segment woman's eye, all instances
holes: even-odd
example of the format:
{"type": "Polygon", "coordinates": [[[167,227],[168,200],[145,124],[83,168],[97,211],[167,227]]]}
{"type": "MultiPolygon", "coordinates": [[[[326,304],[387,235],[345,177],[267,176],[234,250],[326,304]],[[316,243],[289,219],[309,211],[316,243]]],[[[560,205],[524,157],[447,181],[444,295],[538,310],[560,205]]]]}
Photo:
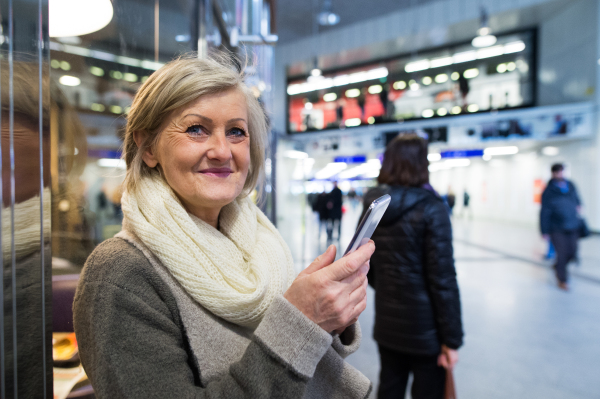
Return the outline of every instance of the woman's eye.
{"type": "Polygon", "coordinates": [[[231,138],[236,138],[238,139],[243,138],[246,136],[246,132],[242,129],[238,128],[233,128],[228,132],[228,136],[233,137],[231,138]]]}
{"type": "Polygon", "coordinates": [[[199,125],[194,125],[187,128],[186,133],[193,137],[197,137],[202,135],[205,134],[204,129],[199,125]]]}

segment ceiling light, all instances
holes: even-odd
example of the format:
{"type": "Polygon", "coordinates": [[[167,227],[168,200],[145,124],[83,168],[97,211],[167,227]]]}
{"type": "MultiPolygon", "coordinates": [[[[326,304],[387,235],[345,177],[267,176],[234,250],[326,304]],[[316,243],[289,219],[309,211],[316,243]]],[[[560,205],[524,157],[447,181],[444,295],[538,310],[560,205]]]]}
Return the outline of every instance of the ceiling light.
{"type": "Polygon", "coordinates": [[[307,102],[304,104],[304,108],[308,110],[311,110],[313,108],[313,104],[311,102],[307,102]]]}
{"type": "Polygon", "coordinates": [[[458,80],[460,76],[461,75],[457,72],[453,72],[451,75],[451,79],[454,81],[458,80]]]}
{"type": "Polygon", "coordinates": [[[477,77],[479,74],[479,69],[477,68],[471,68],[473,69],[468,69],[464,71],[463,76],[467,79],[471,79],[477,77]]]}
{"type": "Polygon", "coordinates": [[[311,70],[311,75],[315,77],[320,76],[321,76],[322,73],[320,69],[316,68],[315,68],[311,70]]]}
{"type": "Polygon", "coordinates": [[[433,116],[434,116],[434,111],[431,109],[426,109],[422,111],[422,117],[425,118],[429,118],[433,116]]]}
{"type": "Polygon", "coordinates": [[[115,114],[121,114],[123,110],[122,107],[121,107],[117,105],[114,105],[110,107],[110,111],[115,114]]]}
{"type": "Polygon", "coordinates": [[[345,92],[346,97],[351,98],[358,97],[361,93],[360,89],[356,88],[352,89],[350,89],[345,92]]]}
{"type": "Polygon", "coordinates": [[[89,70],[90,70],[90,73],[94,75],[99,77],[104,76],[104,70],[101,68],[93,66],[91,66],[89,70]]]}
{"type": "Polygon", "coordinates": [[[491,32],[490,28],[486,26],[485,26],[478,29],[478,35],[480,36],[484,36],[490,34],[491,32]]]}
{"type": "Polygon", "coordinates": [[[361,123],[362,122],[360,118],[350,118],[345,121],[345,125],[348,127],[352,127],[359,126],[361,123]]]}
{"type": "Polygon", "coordinates": [[[439,116],[443,116],[447,115],[448,112],[446,108],[439,108],[437,111],[437,115],[439,116]]]}
{"type": "Polygon", "coordinates": [[[134,83],[138,81],[138,77],[136,74],[130,73],[124,73],[123,78],[125,81],[129,82],[134,83]]]}
{"type": "Polygon", "coordinates": [[[460,106],[455,106],[451,109],[451,113],[455,115],[461,113],[462,109],[460,106]]]}
{"type": "Polygon", "coordinates": [[[375,118],[373,116],[369,116],[367,121],[368,121],[369,124],[373,124],[375,122],[375,118]]]}
{"type": "Polygon", "coordinates": [[[396,81],[398,82],[394,82],[393,87],[396,90],[402,90],[406,88],[406,86],[407,86],[405,81],[396,81]]]}
{"type": "Polygon", "coordinates": [[[484,149],[484,154],[491,155],[489,156],[506,155],[513,155],[518,153],[519,151],[518,147],[514,146],[508,146],[504,147],[489,147],[484,149]]]}
{"type": "Polygon", "coordinates": [[[515,62],[509,62],[507,65],[507,69],[510,73],[510,71],[514,71],[516,67],[516,66],[515,62]]]}
{"type": "Polygon", "coordinates": [[[473,113],[479,111],[479,106],[476,104],[471,104],[467,107],[467,111],[473,113]]]}
{"type": "Polygon", "coordinates": [[[480,20],[480,27],[477,31],[479,35],[472,40],[472,45],[479,48],[492,46],[496,43],[497,39],[494,35],[491,34],[491,30],[488,25],[488,15],[486,9],[483,7],[481,7],[480,20]]]}
{"type": "Polygon", "coordinates": [[[497,41],[497,40],[496,36],[492,35],[485,35],[483,36],[479,36],[475,37],[472,41],[472,45],[475,47],[479,48],[488,47],[494,45],[497,41]]]}
{"type": "Polygon", "coordinates": [[[542,149],[542,153],[547,156],[554,156],[558,155],[560,151],[559,148],[551,146],[547,146],[542,149]]]}
{"type": "Polygon", "coordinates": [[[408,73],[424,70],[429,69],[430,67],[430,62],[427,58],[422,60],[407,63],[405,67],[405,71],[408,73]]]}
{"type": "Polygon", "coordinates": [[[414,91],[419,90],[420,86],[418,83],[415,82],[410,84],[410,89],[414,91]]]}
{"type": "Polygon", "coordinates": [[[430,67],[433,68],[441,67],[451,65],[453,62],[453,57],[447,56],[449,57],[445,57],[434,59],[433,58],[430,62],[430,67]]]}
{"type": "Polygon", "coordinates": [[[453,55],[453,60],[454,64],[455,64],[472,61],[476,59],[477,57],[477,53],[474,49],[469,51],[461,52],[462,53],[457,53],[453,55]]]}
{"type": "Polygon", "coordinates": [[[105,106],[102,104],[96,103],[92,103],[90,107],[91,110],[98,112],[102,112],[105,110],[105,106]]]}
{"type": "Polygon", "coordinates": [[[334,101],[337,99],[337,94],[335,93],[327,93],[323,95],[323,99],[325,102],[329,102],[334,101]]]}
{"type": "Polygon", "coordinates": [[[80,85],[81,82],[79,78],[73,76],[65,75],[61,77],[60,76],[59,83],[66,86],[76,86],[80,85]]]}
{"type": "Polygon", "coordinates": [[[428,76],[427,76],[422,79],[422,83],[425,85],[430,85],[432,82],[432,78],[428,76]]]}
{"type": "Polygon", "coordinates": [[[507,71],[507,64],[503,63],[497,66],[496,69],[498,73],[503,73],[507,71]]]}
{"type": "Polygon", "coordinates": [[[504,54],[507,54],[519,52],[525,50],[526,46],[524,42],[520,40],[518,41],[508,43],[503,46],[504,54]]]}
{"type": "Polygon", "coordinates": [[[446,82],[448,79],[448,75],[446,74],[440,74],[435,77],[435,82],[440,84],[446,82]]]}
{"type": "Polygon", "coordinates": [[[91,33],[99,30],[105,27],[112,20],[113,14],[113,8],[111,0],[53,0],[49,2],[49,37],[79,36],[91,33]]]}
{"type": "Polygon", "coordinates": [[[368,88],[368,92],[371,94],[377,94],[382,92],[383,91],[383,87],[380,85],[373,85],[368,88]]]}
{"type": "Polygon", "coordinates": [[[503,46],[499,45],[478,50],[477,51],[477,58],[480,59],[488,58],[498,56],[504,54],[504,50],[503,46]]]}
{"type": "Polygon", "coordinates": [[[288,85],[287,90],[288,95],[294,95],[314,91],[326,89],[336,86],[341,86],[371,80],[381,79],[388,76],[388,71],[386,67],[380,67],[370,70],[347,74],[339,75],[332,78],[323,78],[316,80],[312,80],[307,82],[288,85]]]}

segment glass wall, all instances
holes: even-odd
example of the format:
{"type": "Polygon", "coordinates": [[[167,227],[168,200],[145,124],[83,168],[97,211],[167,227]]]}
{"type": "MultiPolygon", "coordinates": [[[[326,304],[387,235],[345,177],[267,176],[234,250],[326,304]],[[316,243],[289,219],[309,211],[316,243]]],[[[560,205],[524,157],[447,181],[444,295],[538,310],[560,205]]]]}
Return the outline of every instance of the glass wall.
{"type": "Polygon", "coordinates": [[[50,270],[50,217],[50,175],[51,111],[62,113],[66,104],[57,87],[49,79],[47,23],[47,1],[3,0],[0,4],[1,28],[0,36],[1,136],[1,151],[2,231],[1,237],[3,260],[0,317],[0,397],[51,397],[52,364],[49,307],[51,303],[50,270]]]}
{"type": "Polygon", "coordinates": [[[272,50],[269,46],[278,40],[270,31],[270,3],[253,0],[218,1],[98,0],[92,2],[32,0],[0,0],[1,128],[1,163],[3,282],[0,287],[2,325],[0,329],[0,397],[42,398],[93,395],[93,390],[79,363],[72,319],[72,302],[80,273],[88,256],[99,243],[114,236],[121,229],[122,214],[120,205],[125,166],[120,159],[126,117],[137,89],[152,73],[177,56],[195,51],[203,58],[214,48],[231,50],[248,57],[248,82],[267,107],[270,103],[272,50]]]}

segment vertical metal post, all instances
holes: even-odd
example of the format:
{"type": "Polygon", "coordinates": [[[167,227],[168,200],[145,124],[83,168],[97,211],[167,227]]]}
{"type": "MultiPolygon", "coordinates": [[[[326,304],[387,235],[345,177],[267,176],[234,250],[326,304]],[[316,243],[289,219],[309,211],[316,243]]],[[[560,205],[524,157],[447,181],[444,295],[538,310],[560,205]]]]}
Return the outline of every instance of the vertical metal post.
{"type": "Polygon", "coordinates": [[[159,62],[159,0],[155,0],[154,13],[154,53],[155,62],[159,62]]]}

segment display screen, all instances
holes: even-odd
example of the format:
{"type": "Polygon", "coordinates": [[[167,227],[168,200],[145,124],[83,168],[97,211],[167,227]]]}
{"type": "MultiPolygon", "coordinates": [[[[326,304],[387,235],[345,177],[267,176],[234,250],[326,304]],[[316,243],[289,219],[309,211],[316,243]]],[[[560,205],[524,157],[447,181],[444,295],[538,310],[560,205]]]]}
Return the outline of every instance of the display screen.
{"type": "Polygon", "coordinates": [[[495,37],[496,42],[486,47],[475,47],[470,42],[438,49],[401,56],[376,63],[332,72],[323,71],[314,75],[288,78],[288,132],[295,133],[353,127],[357,126],[423,118],[430,118],[469,114],[486,111],[516,108],[534,105],[534,30],[495,37]]]}

